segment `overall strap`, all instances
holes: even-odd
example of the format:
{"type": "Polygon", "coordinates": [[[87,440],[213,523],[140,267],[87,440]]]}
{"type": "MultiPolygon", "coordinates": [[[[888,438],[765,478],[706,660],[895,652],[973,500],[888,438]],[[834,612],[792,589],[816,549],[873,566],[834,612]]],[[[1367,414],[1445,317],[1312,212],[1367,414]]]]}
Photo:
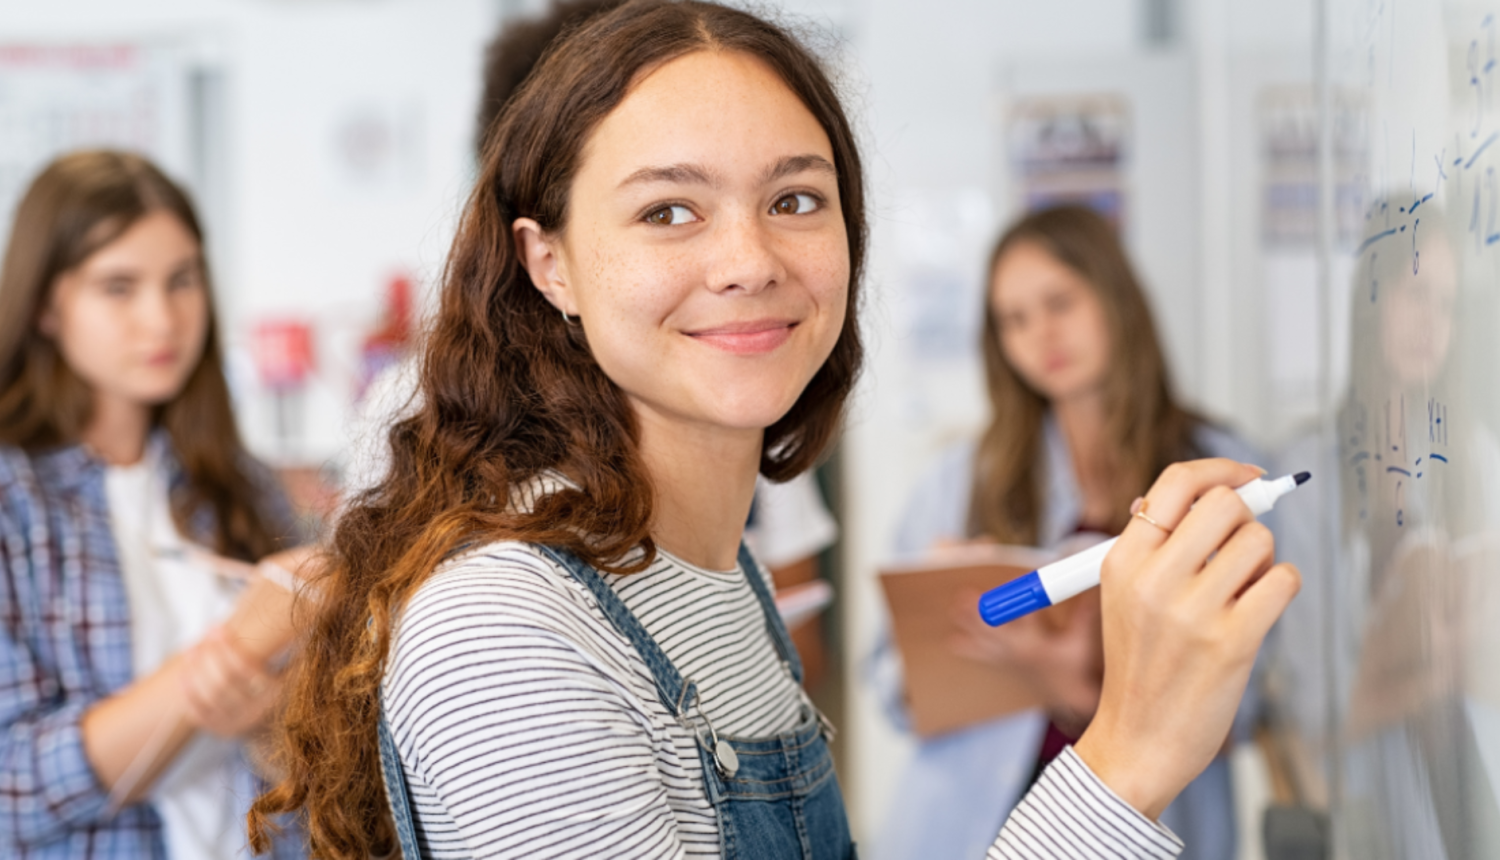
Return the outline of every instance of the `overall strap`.
{"type": "Polygon", "coordinates": [[[398,749],[382,710],[377,729],[380,754],[380,763],[388,802],[397,834],[400,857],[404,860],[422,860],[416,834],[415,817],[398,749]]]}
{"type": "Polygon", "coordinates": [[[685,682],[681,675],[640,622],[595,569],[564,548],[536,544],[537,548],[557,563],[593,594],[607,619],[633,646],[651,671],[662,703],[675,718],[685,719],[688,709],[697,699],[696,684],[685,682]]]}
{"type": "Polygon", "coordinates": [[[745,544],[741,542],[738,559],[740,565],[765,614],[767,627],[773,642],[783,661],[787,663],[794,678],[800,685],[803,680],[803,669],[799,657],[772,596],[763,579],[758,565],[745,544]]]}

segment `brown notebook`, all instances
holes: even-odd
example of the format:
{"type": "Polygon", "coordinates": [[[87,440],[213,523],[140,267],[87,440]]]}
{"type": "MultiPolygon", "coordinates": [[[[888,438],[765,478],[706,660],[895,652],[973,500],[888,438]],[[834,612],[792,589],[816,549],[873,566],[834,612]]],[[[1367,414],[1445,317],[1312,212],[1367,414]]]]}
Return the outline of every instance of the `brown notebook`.
{"type": "Polygon", "coordinates": [[[885,567],[879,577],[887,600],[895,643],[902,657],[908,707],[916,733],[926,738],[1040,705],[1039,701],[1015,673],[953,653],[948,641],[961,631],[954,616],[964,590],[986,591],[1056,559],[1055,555],[1035,549],[1005,546],[981,546],[948,550],[921,563],[885,567]]]}

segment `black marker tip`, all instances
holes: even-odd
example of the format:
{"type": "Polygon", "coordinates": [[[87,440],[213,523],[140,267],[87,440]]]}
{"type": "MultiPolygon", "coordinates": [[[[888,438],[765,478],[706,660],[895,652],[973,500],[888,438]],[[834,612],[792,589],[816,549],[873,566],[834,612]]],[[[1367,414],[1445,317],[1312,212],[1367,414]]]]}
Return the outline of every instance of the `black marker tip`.
{"type": "Polygon", "coordinates": [[[1294,479],[1297,485],[1299,486],[1307,482],[1311,477],[1310,472],[1303,471],[1295,474],[1294,479]]]}

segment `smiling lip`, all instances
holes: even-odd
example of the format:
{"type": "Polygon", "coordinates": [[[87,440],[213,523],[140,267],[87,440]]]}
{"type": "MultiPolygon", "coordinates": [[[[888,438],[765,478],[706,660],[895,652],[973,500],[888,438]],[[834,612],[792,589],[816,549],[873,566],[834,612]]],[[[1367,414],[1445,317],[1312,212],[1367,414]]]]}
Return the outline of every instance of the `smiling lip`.
{"type": "Polygon", "coordinates": [[[166,367],[175,364],[177,360],[177,352],[174,350],[164,350],[149,354],[146,358],[146,365],[153,367],[166,367]]]}
{"type": "Polygon", "coordinates": [[[798,324],[794,321],[781,319],[769,319],[723,325],[708,329],[686,332],[690,337],[721,350],[736,354],[757,354],[770,352],[786,342],[793,328],[798,324]]]}

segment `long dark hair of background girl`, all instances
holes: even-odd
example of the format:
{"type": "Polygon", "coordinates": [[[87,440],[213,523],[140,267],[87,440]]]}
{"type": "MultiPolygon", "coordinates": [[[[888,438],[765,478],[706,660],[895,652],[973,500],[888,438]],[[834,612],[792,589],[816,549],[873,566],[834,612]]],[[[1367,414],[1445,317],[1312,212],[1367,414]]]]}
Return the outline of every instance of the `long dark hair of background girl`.
{"type": "MultiPolygon", "coordinates": [[[[1033,211],[1010,228],[995,245],[987,270],[991,279],[1004,255],[1021,244],[1035,245],[1078,274],[1094,292],[1102,305],[1112,343],[1103,389],[1111,471],[1112,510],[1117,512],[1116,522],[1091,525],[1117,531],[1124,527],[1132,499],[1145,493],[1156,476],[1170,463],[1200,456],[1193,434],[1204,421],[1176,402],[1144,291],[1111,224],[1093,210],[1075,204],[1033,211]]],[[[993,419],[979,442],[970,508],[969,533],[1029,546],[1038,542],[1042,503],[1043,425],[1048,405],[1045,398],[1027,385],[1004,358],[998,322],[986,290],[982,350],[993,419]]]]}
{"type": "MultiPolygon", "coordinates": [[[[83,151],[61,157],[46,168],[31,185],[17,209],[0,278],[0,442],[34,452],[77,443],[90,418],[93,396],[86,383],[69,368],[51,338],[41,332],[37,322],[59,277],[120,236],[141,218],[158,210],[172,213],[203,247],[201,228],[186,194],[146,159],[118,151],[83,151]]],[[[268,488],[256,486],[244,468],[249,459],[237,432],[223,370],[218,330],[212,308],[212,289],[210,297],[208,330],[201,359],[176,397],[156,409],[153,424],[166,430],[186,479],[172,497],[172,513],[180,531],[195,536],[192,523],[202,511],[213,514],[215,551],[247,561],[275,552],[289,536],[273,534],[255,504],[268,488]]]]}
{"type": "Polygon", "coordinates": [[[748,14],[706,3],[638,0],[595,18],[554,44],[489,132],[479,181],[466,206],[446,267],[440,303],[421,364],[419,411],[391,429],[392,466],[384,482],[355,501],[338,524],[309,637],[292,669],[279,747],[284,780],[257,802],[251,815],[253,846],[265,850],[271,814],[302,810],[314,856],[354,860],[385,853],[395,844],[379,770],[377,731],[380,685],[395,613],[447,555],[466,542],[506,538],[562,546],[602,569],[625,574],[646,568],[651,557],[652,485],[638,454],[636,421],[624,396],[595,363],[579,324],[571,324],[534,288],[518,257],[510,228],[517,217],[531,217],[550,232],[565,228],[570,185],[591,130],[626,96],[633,80],[672,59],[697,50],[740,51],[768,64],[819,121],[832,144],[850,256],[849,312],[834,351],[788,414],[766,430],[761,472],[775,481],[790,478],[811,466],[833,436],[861,362],[856,300],[866,243],[862,171],[852,132],[827,75],[808,51],[787,31],[748,14]],[[543,498],[530,512],[507,511],[509,492],[549,469],[562,472],[578,486],[543,498]]]}

